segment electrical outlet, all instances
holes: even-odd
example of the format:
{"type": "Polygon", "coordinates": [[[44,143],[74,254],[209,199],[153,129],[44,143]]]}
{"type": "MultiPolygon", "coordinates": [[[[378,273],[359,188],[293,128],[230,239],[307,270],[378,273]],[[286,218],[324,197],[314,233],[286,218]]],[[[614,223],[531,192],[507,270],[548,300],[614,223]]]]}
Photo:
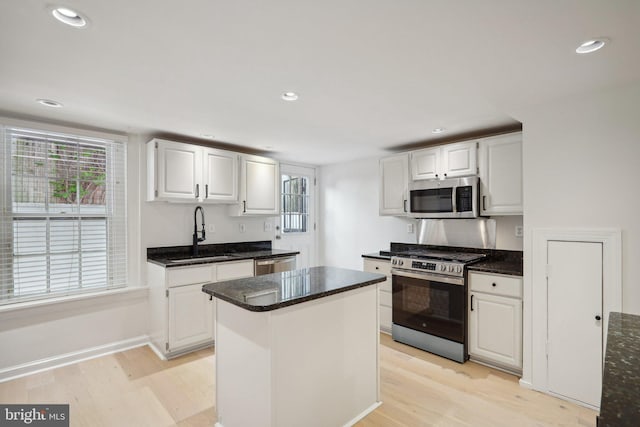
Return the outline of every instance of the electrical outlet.
{"type": "Polygon", "coordinates": [[[211,233],[215,233],[215,225],[213,224],[208,224],[207,229],[208,232],[211,233]]]}
{"type": "Polygon", "coordinates": [[[270,221],[265,221],[264,224],[264,231],[266,232],[270,232],[272,229],[272,225],[270,221]]]}
{"type": "Polygon", "coordinates": [[[407,233],[413,233],[414,231],[414,225],[412,223],[408,223],[406,229],[407,229],[407,233]]]}
{"type": "Polygon", "coordinates": [[[246,229],[244,223],[240,223],[239,225],[239,229],[240,233],[244,233],[246,229]]]}
{"type": "Polygon", "coordinates": [[[518,237],[523,237],[523,226],[519,225],[515,227],[515,236],[518,237]]]}

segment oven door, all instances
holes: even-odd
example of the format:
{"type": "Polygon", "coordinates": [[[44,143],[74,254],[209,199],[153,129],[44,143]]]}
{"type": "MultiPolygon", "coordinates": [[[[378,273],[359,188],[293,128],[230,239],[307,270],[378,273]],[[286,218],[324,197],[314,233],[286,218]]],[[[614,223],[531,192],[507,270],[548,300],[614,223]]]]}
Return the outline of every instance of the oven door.
{"type": "Polygon", "coordinates": [[[466,304],[464,279],[392,269],[392,320],[395,324],[460,343],[465,343],[465,318],[466,304]]]}

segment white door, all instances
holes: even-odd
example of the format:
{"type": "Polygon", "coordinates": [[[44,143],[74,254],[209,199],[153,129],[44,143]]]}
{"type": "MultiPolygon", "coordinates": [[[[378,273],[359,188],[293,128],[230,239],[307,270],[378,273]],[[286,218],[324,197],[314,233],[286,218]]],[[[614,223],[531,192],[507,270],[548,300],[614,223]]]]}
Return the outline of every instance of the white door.
{"type": "Polygon", "coordinates": [[[440,148],[431,148],[411,152],[411,171],[412,179],[416,180],[425,179],[434,179],[439,177],[440,161],[440,148]]]}
{"type": "Polygon", "coordinates": [[[547,287],[548,330],[547,335],[547,350],[548,354],[547,371],[548,390],[553,393],[597,407],[600,403],[602,376],[603,338],[602,317],[602,263],[602,242],[547,241],[547,266],[548,270],[547,287]]]}
{"type": "Polygon", "coordinates": [[[473,175],[477,174],[477,154],[476,141],[456,144],[450,144],[442,146],[443,177],[440,178],[449,178],[463,176],[473,175]]]}
{"type": "Polygon", "coordinates": [[[379,199],[379,215],[391,215],[402,216],[406,215],[408,208],[407,191],[408,193],[408,154],[403,154],[386,157],[381,159],[379,165],[380,192],[379,199]]]}
{"type": "Polygon", "coordinates": [[[251,214],[277,214],[279,211],[278,189],[279,181],[278,163],[272,159],[256,156],[243,156],[243,189],[244,199],[242,200],[244,213],[251,214]]]}
{"type": "Polygon", "coordinates": [[[197,200],[201,194],[202,189],[199,186],[199,182],[201,170],[201,147],[180,143],[159,140],[157,149],[158,161],[158,198],[189,199],[197,200]]]}
{"type": "Polygon", "coordinates": [[[204,165],[203,174],[205,188],[203,190],[204,197],[202,197],[204,201],[227,201],[232,202],[238,200],[238,155],[232,152],[208,148],[203,148],[204,165]]]}
{"type": "Polygon", "coordinates": [[[518,299],[476,292],[471,292],[469,306],[469,351],[470,355],[479,357],[518,369],[522,369],[522,301],[518,299]]]}
{"type": "Polygon", "coordinates": [[[522,184],[522,133],[515,133],[481,140],[479,152],[479,173],[481,189],[481,212],[485,215],[497,214],[504,215],[522,215],[523,209],[522,184]]]}
{"type": "Polygon", "coordinates": [[[169,310],[168,314],[169,320],[169,349],[170,351],[208,341],[213,339],[214,305],[209,299],[209,296],[202,292],[202,283],[169,288],[169,310]]]}
{"type": "Polygon", "coordinates": [[[281,183],[281,213],[276,225],[275,248],[299,251],[296,268],[308,268],[316,265],[316,247],[315,212],[316,201],[315,187],[315,168],[284,164],[280,164],[281,183]]]}

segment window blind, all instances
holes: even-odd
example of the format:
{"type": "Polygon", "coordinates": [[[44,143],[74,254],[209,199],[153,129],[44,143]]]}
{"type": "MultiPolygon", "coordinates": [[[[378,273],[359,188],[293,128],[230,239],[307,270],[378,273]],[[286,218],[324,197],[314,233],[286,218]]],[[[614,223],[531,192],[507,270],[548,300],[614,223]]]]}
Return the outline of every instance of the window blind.
{"type": "Polygon", "coordinates": [[[0,154],[2,169],[0,196],[1,213],[0,218],[0,304],[126,286],[127,268],[126,219],[126,152],[124,142],[20,128],[9,127],[4,128],[0,154]]]}

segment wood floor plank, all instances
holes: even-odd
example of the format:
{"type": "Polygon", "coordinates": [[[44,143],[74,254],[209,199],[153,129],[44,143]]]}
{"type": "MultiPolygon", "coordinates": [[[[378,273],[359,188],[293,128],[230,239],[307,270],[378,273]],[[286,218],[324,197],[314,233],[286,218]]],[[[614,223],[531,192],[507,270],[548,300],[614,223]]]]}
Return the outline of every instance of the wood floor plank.
{"type": "MultiPolygon", "coordinates": [[[[71,407],[71,425],[84,427],[149,426],[211,427],[217,419],[215,408],[215,354],[212,348],[201,350],[170,361],[161,361],[149,347],[141,347],[17,379],[0,384],[0,403],[69,403],[71,407]]],[[[519,386],[517,377],[471,362],[460,364],[393,341],[387,334],[381,334],[380,358],[381,392],[382,405],[358,423],[357,427],[417,427],[426,426],[449,427],[578,426],[595,427],[595,411],[519,386]]]]}

